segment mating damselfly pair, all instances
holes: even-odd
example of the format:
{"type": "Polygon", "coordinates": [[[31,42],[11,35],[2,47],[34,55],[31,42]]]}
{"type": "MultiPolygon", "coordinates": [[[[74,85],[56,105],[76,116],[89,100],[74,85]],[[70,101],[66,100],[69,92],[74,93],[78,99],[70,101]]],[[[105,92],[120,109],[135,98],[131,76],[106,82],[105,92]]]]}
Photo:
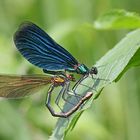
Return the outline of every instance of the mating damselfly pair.
{"type": "Polygon", "coordinates": [[[53,116],[60,117],[68,117],[72,114],[83,105],[84,102],[91,98],[92,94],[90,91],[86,95],[82,96],[79,95],[75,92],[77,87],[81,82],[84,79],[90,75],[93,76],[93,75],[97,75],[98,71],[96,67],[92,67],[90,70],[85,64],[80,64],[70,53],[58,44],[45,32],[39,27],[33,23],[29,22],[25,23],[21,24],[14,36],[14,42],[16,47],[19,51],[29,62],[42,69],[44,73],[54,75],[52,76],[43,75],[41,76],[32,76],[28,75],[20,76],[4,75],[0,75],[0,97],[11,98],[17,98],[27,96],[33,93],[41,87],[50,84],[50,86],[47,95],[46,101],[46,105],[53,116]],[[68,74],[68,72],[71,73],[76,73],[81,75],[81,77],[76,83],[72,89],[73,92],[75,97],[79,100],[69,111],[65,112],[61,111],[60,113],[55,112],[50,103],[51,101],[51,96],[55,87],[57,87],[61,86],[62,88],[59,93],[56,99],[56,104],[59,104],[60,97],[63,96],[62,97],[66,102],[65,94],[68,94],[70,85],[70,81],[75,82],[75,78],[72,74],[68,74]]]}

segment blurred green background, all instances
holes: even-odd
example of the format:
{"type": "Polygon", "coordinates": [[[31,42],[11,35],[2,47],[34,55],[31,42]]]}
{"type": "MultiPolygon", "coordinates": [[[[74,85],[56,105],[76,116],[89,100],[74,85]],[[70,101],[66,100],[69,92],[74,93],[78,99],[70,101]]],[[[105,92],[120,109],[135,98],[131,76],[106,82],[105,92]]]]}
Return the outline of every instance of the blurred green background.
{"type": "MultiPolygon", "coordinates": [[[[27,62],[19,53],[16,49],[13,43],[13,35],[22,21],[31,21],[37,24],[45,30],[60,44],[68,50],[81,62],[86,64],[90,67],[122,38],[126,34],[127,30],[111,31],[101,31],[93,29],[89,24],[92,25],[94,20],[101,15],[110,10],[115,8],[124,9],[134,12],[140,13],[139,2],[138,0],[74,0],[27,0],[29,1],[21,0],[0,0],[0,73],[11,74],[29,74],[42,73],[42,71],[27,62]]],[[[66,140],[76,139],[77,140],[136,140],[140,139],[140,87],[139,68],[135,68],[128,71],[118,83],[112,84],[103,90],[102,94],[93,104],[91,108],[84,112],[82,116],[79,120],[74,130],[67,135],[66,140]]],[[[45,93],[36,94],[28,98],[16,100],[12,100],[0,99],[0,140],[47,140],[53,129],[57,120],[57,118],[52,117],[44,105],[45,97],[45,93]]]]}

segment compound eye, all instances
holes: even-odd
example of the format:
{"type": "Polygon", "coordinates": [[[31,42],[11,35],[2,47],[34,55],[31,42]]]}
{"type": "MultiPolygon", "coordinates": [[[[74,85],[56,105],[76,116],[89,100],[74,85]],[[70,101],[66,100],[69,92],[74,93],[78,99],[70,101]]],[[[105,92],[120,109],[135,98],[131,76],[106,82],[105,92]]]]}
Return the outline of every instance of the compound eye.
{"type": "Polygon", "coordinates": [[[94,75],[98,74],[98,71],[96,67],[92,67],[91,72],[90,70],[90,74],[96,74],[94,75]]]}

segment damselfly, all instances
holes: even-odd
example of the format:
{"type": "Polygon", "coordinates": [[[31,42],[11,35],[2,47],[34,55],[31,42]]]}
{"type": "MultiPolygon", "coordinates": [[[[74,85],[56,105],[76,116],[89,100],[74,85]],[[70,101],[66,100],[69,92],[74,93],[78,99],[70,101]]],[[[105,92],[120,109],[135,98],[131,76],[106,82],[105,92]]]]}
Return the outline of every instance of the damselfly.
{"type": "Polygon", "coordinates": [[[17,48],[22,55],[31,63],[43,69],[44,72],[49,74],[56,75],[66,75],[65,72],[66,71],[70,72],[74,72],[78,74],[81,74],[82,76],[79,81],[78,81],[74,87],[75,87],[84,79],[89,75],[97,74],[98,72],[97,68],[95,67],[90,68],[92,69],[87,68],[87,66],[83,64],[81,64],[66,50],[58,44],[45,32],[39,27],[33,23],[29,22],[28,22],[21,24],[21,25],[17,31],[14,36],[14,41],[17,48]]]}
{"type": "MultiPolygon", "coordinates": [[[[58,95],[56,99],[56,104],[58,105],[59,100],[62,94],[63,99],[65,100],[64,96],[67,92],[68,93],[70,82],[70,81],[74,81],[74,77],[69,74],[66,73],[66,71],[71,72],[75,72],[75,73],[83,75],[83,76],[75,85],[73,89],[76,89],[75,87],[79,84],[81,83],[81,81],[89,75],[97,74],[98,72],[96,67],[92,67],[91,69],[87,68],[84,64],[80,64],[70,53],[58,44],[46,33],[39,27],[36,25],[30,22],[26,22],[21,25],[17,31],[14,36],[14,42],[17,48],[22,55],[31,63],[40,68],[42,68],[45,73],[55,75],[57,75],[53,77],[41,76],[34,76],[36,77],[28,76],[8,76],[4,75],[4,76],[0,75],[0,96],[2,97],[6,97],[13,98],[22,97],[33,93],[37,89],[38,91],[39,87],[41,87],[48,84],[52,84],[51,85],[48,91],[48,97],[47,95],[46,105],[50,111],[53,116],[63,117],[67,117],[76,111],[85,101],[89,99],[92,95],[91,92],[80,98],[76,105],[74,105],[72,109],[64,113],[63,112],[59,113],[56,113],[50,105],[51,95],[54,88],[58,86],[62,86],[62,89],[58,95]]],[[[79,95],[76,95],[75,90],[72,90],[76,97],[79,95]]]]}
{"type": "Polygon", "coordinates": [[[0,75],[0,97],[9,98],[19,98],[23,97],[28,96],[38,91],[43,87],[44,87],[49,84],[50,84],[49,91],[48,89],[46,101],[45,103],[47,107],[53,116],[60,117],[64,117],[64,118],[68,117],[81,107],[82,104],[92,96],[92,93],[88,93],[82,97],[80,99],[71,109],[66,112],[55,112],[53,108],[50,103],[51,103],[51,98],[53,91],[55,87],[61,86],[62,88],[60,92],[57,97],[55,102],[58,104],[59,100],[59,98],[62,94],[62,98],[65,100],[66,100],[64,95],[68,93],[70,81],[74,81],[73,76],[71,75],[66,76],[68,77],[57,76],[49,77],[51,76],[41,75],[25,75],[21,76],[7,75],[0,75]]]}

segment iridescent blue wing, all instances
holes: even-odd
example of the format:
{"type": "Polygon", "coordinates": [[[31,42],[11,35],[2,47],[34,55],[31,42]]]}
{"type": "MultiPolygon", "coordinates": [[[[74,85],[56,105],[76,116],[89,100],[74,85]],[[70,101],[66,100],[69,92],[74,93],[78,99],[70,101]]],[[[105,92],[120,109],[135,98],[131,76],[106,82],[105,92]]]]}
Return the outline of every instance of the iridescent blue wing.
{"type": "Polygon", "coordinates": [[[58,44],[45,32],[39,27],[36,25],[30,22],[26,22],[21,25],[18,30],[15,34],[14,37],[14,41],[17,48],[24,57],[31,63],[37,66],[46,70],[50,70],[52,71],[65,69],[65,70],[69,69],[73,69],[75,65],[78,65],[78,63],[76,59],[66,50],[63,48],[58,44]]]}

